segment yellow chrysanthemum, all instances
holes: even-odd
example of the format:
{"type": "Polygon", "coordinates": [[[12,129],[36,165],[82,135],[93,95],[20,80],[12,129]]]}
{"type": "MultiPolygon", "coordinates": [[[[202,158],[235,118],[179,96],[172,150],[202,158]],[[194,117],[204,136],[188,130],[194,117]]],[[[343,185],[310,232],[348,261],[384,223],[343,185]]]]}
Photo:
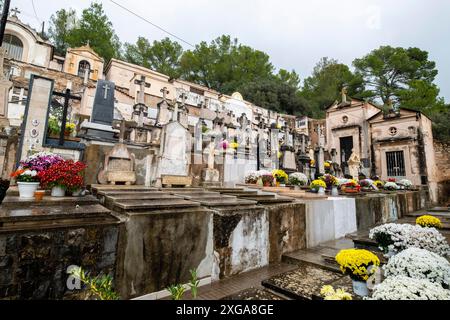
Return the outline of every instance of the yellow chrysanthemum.
{"type": "Polygon", "coordinates": [[[336,261],[340,266],[341,271],[344,273],[351,273],[352,275],[365,281],[369,278],[369,276],[375,272],[377,267],[380,265],[380,261],[378,257],[370,251],[362,249],[346,249],[341,251],[335,256],[336,261]],[[371,266],[375,266],[369,271],[367,268],[371,266]]]}
{"type": "Polygon", "coordinates": [[[416,224],[421,226],[423,227],[427,227],[442,228],[442,224],[440,219],[436,217],[429,215],[423,215],[425,216],[421,216],[416,219],[416,224]]]}

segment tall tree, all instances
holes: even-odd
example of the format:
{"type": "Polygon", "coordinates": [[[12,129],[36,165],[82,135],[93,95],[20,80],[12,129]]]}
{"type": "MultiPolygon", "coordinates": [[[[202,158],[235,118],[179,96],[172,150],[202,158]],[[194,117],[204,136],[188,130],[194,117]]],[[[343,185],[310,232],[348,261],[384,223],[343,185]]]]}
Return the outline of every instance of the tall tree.
{"type": "Polygon", "coordinates": [[[183,52],[182,46],[178,43],[167,38],[165,38],[160,41],[154,41],[151,45],[148,40],[140,36],[135,44],[125,44],[124,57],[126,61],[146,67],[167,75],[173,78],[178,78],[180,74],[180,59],[183,52]]]}
{"type": "Polygon", "coordinates": [[[193,50],[186,51],[181,58],[181,74],[184,79],[191,81],[196,82],[224,93],[229,94],[237,90],[244,84],[257,80],[268,79],[272,77],[273,67],[269,60],[269,55],[245,45],[239,44],[237,39],[231,39],[231,37],[223,35],[214,40],[209,44],[202,42],[193,50]]]}
{"type": "Polygon", "coordinates": [[[48,35],[50,39],[53,43],[55,47],[55,52],[59,55],[64,56],[67,49],[69,45],[68,42],[68,37],[70,33],[76,26],[77,22],[77,17],[75,9],[62,9],[53,14],[50,18],[50,23],[48,31],[48,35]]]}
{"type": "Polygon", "coordinates": [[[279,79],[283,82],[293,87],[298,89],[300,85],[300,78],[298,74],[293,70],[290,72],[284,69],[280,69],[277,75],[278,79],[279,79]]]}
{"type": "Polygon", "coordinates": [[[311,113],[305,100],[297,94],[297,89],[293,86],[273,76],[272,79],[266,79],[258,81],[249,82],[241,86],[240,91],[243,95],[245,99],[253,103],[258,106],[279,112],[298,115],[303,115],[311,113]]]}
{"type": "Polygon", "coordinates": [[[358,98],[363,98],[363,93],[364,89],[361,78],[352,73],[347,65],[339,63],[337,60],[324,57],[315,66],[311,75],[304,80],[303,86],[299,95],[307,101],[308,107],[313,117],[323,117],[325,113],[325,109],[338,99],[341,91],[344,86],[347,87],[349,95],[358,98]]]}
{"type": "Polygon", "coordinates": [[[428,52],[415,48],[410,48],[406,49],[400,47],[382,46],[360,59],[356,59],[353,63],[356,73],[362,77],[367,90],[367,95],[372,99],[385,104],[390,100],[398,105],[412,107],[420,110],[426,108],[437,102],[439,91],[433,82],[438,72],[435,67],[435,62],[428,60],[428,52]]]}
{"type": "Polygon", "coordinates": [[[93,2],[90,6],[82,11],[81,17],[76,27],[70,31],[67,37],[67,43],[73,47],[85,45],[89,42],[90,46],[101,56],[108,62],[112,58],[116,58],[120,56],[120,51],[121,45],[118,37],[115,33],[112,23],[104,12],[102,4],[93,2]]]}

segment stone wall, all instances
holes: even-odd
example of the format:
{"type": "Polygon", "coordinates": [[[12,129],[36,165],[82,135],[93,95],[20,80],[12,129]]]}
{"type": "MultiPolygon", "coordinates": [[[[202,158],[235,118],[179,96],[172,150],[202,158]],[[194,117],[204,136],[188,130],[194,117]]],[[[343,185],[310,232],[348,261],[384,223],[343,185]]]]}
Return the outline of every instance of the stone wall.
{"type": "Polygon", "coordinates": [[[268,213],[269,225],[269,263],[275,263],[280,262],[283,254],[306,248],[306,218],[305,203],[294,203],[292,204],[282,204],[269,206],[265,207],[268,213]]]}
{"type": "Polygon", "coordinates": [[[368,194],[364,196],[359,196],[355,197],[356,205],[356,214],[358,230],[366,230],[377,224],[393,222],[409,213],[417,211],[426,208],[430,205],[429,190],[421,190],[419,191],[405,191],[382,194],[368,194]]]}
{"type": "Polygon", "coordinates": [[[15,132],[11,135],[7,135],[1,134],[0,137],[0,178],[6,179],[10,180],[10,175],[13,171],[15,167],[17,146],[18,147],[19,136],[15,132]]]}
{"type": "Polygon", "coordinates": [[[66,272],[68,267],[72,265],[81,266],[87,271],[95,275],[102,273],[114,274],[115,270],[117,237],[118,237],[118,226],[93,226],[86,226],[41,230],[37,229],[22,230],[6,233],[0,232],[0,299],[71,299],[75,292],[68,290],[66,283],[68,276],[66,272]]]}
{"type": "Polygon", "coordinates": [[[123,300],[163,290],[170,285],[189,282],[190,276],[190,269],[197,270],[199,278],[203,278],[211,276],[213,261],[213,250],[212,217],[210,211],[200,208],[173,210],[146,212],[135,212],[123,214],[125,221],[119,241],[118,269],[116,274],[118,289],[123,300]]]}
{"type": "Polygon", "coordinates": [[[341,238],[350,233],[357,231],[355,202],[353,198],[337,198],[331,197],[327,199],[302,200],[306,203],[306,237],[307,247],[309,248],[317,246],[325,242],[341,238]]]}
{"type": "Polygon", "coordinates": [[[442,143],[438,141],[435,141],[434,144],[436,165],[437,169],[438,195],[438,203],[443,204],[447,204],[449,200],[450,196],[450,144],[446,143],[442,143]]]}
{"type": "Polygon", "coordinates": [[[254,207],[242,210],[235,208],[228,210],[218,210],[214,212],[214,237],[215,271],[213,275],[213,280],[217,280],[221,278],[227,277],[267,265],[269,262],[269,233],[268,212],[262,207],[254,207]]]}

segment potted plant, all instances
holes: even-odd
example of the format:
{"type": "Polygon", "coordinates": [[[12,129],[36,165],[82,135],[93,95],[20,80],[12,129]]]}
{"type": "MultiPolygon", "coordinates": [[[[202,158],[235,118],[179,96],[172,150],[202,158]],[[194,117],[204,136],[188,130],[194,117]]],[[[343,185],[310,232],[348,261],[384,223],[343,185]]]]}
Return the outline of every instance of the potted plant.
{"type": "Polygon", "coordinates": [[[75,127],[76,127],[75,123],[69,122],[66,123],[65,132],[65,136],[69,136],[75,131],[75,127]]]}
{"type": "Polygon", "coordinates": [[[390,191],[400,190],[399,189],[401,188],[394,182],[390,181],[388,182],[384,185],[384,189],[390,191]]]}
{"type": "Polygon", "coordinates": [[[263,171],[265,172],[260,173],[260,177],[263,183],[263,186],[268,187],[270,187],[272,184],[274,179],[273,174],[267,171],[263,171]]]}
{"type": "Polygon", "coordinates": [[[422,227],[437,228],[437,229],[442,228],[442,224],[440,219],[436,217],[429,215],[425,215],[421,216],[416,219],[416,224],[422,227]]]}
{"type": "Polygon", "coordinates": [[[79,161],[75,162],[72,160],[64,160],[50,167],[46,170],[39,173],[40,178],[42,187],[48,189],[52,189],[52,197],[63,197],[66,191],[72,192],[80,189],[84,184],[84,179],[82,174],[87,165],[79,161]]]}
{"type": "Polygon", "coordinates": [[[325,194],[326,184],[324,181],[320,179],[317,179],[311,182],[313,183],[310,184],[310,188],[313,192],[317,192],[319,194],[325,194]]]}
{"type": "Polygon", "coordinates": [[[322,176],[319,179],[325,182],[327,191],[328,190],[330,190],[334,187],[338,188],[337,187],[338,185],[338,181],[336,177],[330,174],[326,174],[322,176]]]}
{"type": "Polygon", "coordinates": [[[55,137],[59,135],[61,128],[61,126],[57,117],[53,116],[50,116],[48,119],[48,131],[49,135],[55,137]]]}
{"type": "Polygon", "coordinates": [[[380,260],[376,255],[369,251],[364,249],[346,249],[341,251],[335,256],[336,261],[340,266],[341,271],[345,274],[349,275],[353,282],[353,289],[355,294],[361,296],[368,296],[369,292],[368,293],[367,282],[368,278],[375,273],[380,264],[380,260]]]}
{"type": "Polygon", "coordinates": [[[403,251],[390,259],[387,264],[383,267],[385,276],[405,276],[418,279],[425,279],[441,285],[447,289],[450,283],[450,263],[447,259],[427,250],[412,247],[403,251]]]}
{"type": "Polygon", "coordinates": [[[282,169],[277,169],[272,172],[273,177],[275,178],[277,187],[278,187],[282,184],[286,184],[288,180],[288,176],[285,171],[281,170],[282,169]]]}
{"type": "Polygon", "coordinates": [[[306,175],[302,173],[298,172],[296,172],[289,175],[289,183],[294,186],[294,187],[296,190],[300,189],[300,186],[304,186],[308,183],[308,179],[306,175]]]}
{"type": "Polygon", "coordinates": [[[256,171],[252,171],[248,173],[247,173],[245,177],[245,183],[248,184],[256,184],[259,178],[259,176],[257,172],[256,171]]]}
{"type": "Polygon", "coordinates": [[[359,184],[353,179],[350,179],[349,182],[346,183],[342,185],[341,190],[347,193],[359,193],[361,188],[359,184]]]}
{"type": "Polygon", "coordinates": [[[425,279],[417,279],[405,276],[396,276],[394,277],[388,277],[380,284],[375,286],[372,296],[369,300],[450,300],[450,290],[446,290],[440,285],[425,279]]]}
{"type": "Polygon", "coordinates": [[[413,226],[409,224],[404,224],[388,223],[371,229],[369,233],[369,238],[376,241],[379,248],[388,258],[405,249],[407,245],[407,238],[413,226]]]}
{"type": "Polygon", "coordinates": [[[19,197],[25,199],[30,199],[34,198],[34,193],[38,188],[40,184],[38,174],[36,170],[25,169],[21,168],[12,173],[10,177],[14,178],[17,183],[19,191],[19,197]]]}
{"type": "Polygon", "coordinates": [[[397,183],[398,185],[403,187],[404,189],[408,190],[412,188],[412,182],[410,180],[406,179],[403,179],[401,180],[397,183]]]}

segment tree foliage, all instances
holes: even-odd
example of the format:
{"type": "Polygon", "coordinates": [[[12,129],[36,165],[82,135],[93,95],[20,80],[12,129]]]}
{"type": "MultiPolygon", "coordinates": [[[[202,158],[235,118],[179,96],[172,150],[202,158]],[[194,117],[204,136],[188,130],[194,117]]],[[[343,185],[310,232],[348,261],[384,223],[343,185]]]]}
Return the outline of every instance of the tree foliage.
{"type": "Polygon", "coordinates": [[[59,55],[64,56],[69,45],[68,41],[68,37],[71,31],[76,27],[77,21],[76,11],[72,9],[62,9],[53,14],[50,18],[50,25],[48,31],[48,35],[50,39],[55,47],[55,53],[59,55]]]}
{"type": "Polygon", "coordinates": [[[153,41],[152,45],[148,40],[142,37],[139,37],[135,44],[125,43],[124,59],[129,62],[143,66],[164,74],[168,75],[173,78],[178,78],[180,75],[180,59],[183,52],[182,46],[178,43],[167,38],[165,38],[160,41],[153,41]]]}
{"type": "Polygon", "coordinates": [[[186,51],[181,58],[181,75],[184,79],[198,83],[224,93],[229,94],[237,90],[245,84],[254,81],[267,79],[271,78],[274,67],[270,62],[268,55],[260,51],[238,43],[238,39],[231,39],[230,36],[224,35],[214,40],[209,44],[202,42],[193,50],[186,51]]]}
{"type": "Polygon", "coordinates": [[[435,62],[428,60],[428,52],[415,48],[406,48],[386,46],[381,46],[362,58],[354,60],[353,64],[357,74],[363,78],[367,96],[373,100],[386,104],[390,101],[397,105],[410,107],[420,110],[428,108],[437,101],[439,90],[433,83],[437,73],[435,62]]]}
{"type": "Polygon", "coordinates": [[[347,65],[339,63],[337,60],[324,57],[315,66],[311,75],[305,79],[301,92],[299,94],[307,101],[313,117],[324,117],[324,110],[335,101],[340,99],[340,93],[343,87],[347,87],[348,93],[351,96],[358,98],[364,98],[364,88],[362,78],[352,73],[347,65]]]}
{"type": "Polygon", "coordinates": [[[116,58],[120,56],[121,45],[118,37],[115,33],[112,23],[104,12],[102,4],[93,2],[89,7],[83,10],[80,18],[77,18],[76,12],[72,9],[62,9],[58,11],[51,17],[50,22],[49,35],[55,46],[57,53],[63,55],[68,47],[77,47],[85,45],[89,43],[92,48],[107,62],[112,58],[116,58]]]}

